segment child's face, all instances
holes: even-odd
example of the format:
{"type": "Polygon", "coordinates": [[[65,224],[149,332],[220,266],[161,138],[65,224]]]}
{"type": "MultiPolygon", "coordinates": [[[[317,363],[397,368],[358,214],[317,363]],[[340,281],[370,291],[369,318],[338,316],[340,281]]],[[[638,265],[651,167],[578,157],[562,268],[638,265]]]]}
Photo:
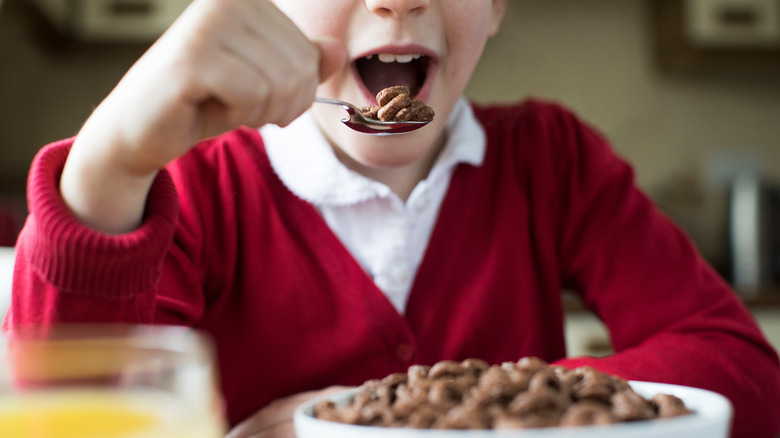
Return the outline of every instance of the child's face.
{"type": "Polygon", "coordinates": [[[337,107],[314,105],[313,112],[318,123],[334,145],[360,165],[376,169],[399,168],[432,156],[441,142],[446,121],[458,99],[462,94],[482,52],[486,40],[498,30],[505,6],[504,0],[273,0],[276,5],[292,19],[309,38],[331,37],[343,42],[348,54],[348,63],[318,87],[318,96],[344,100],[359,106],[376,105],[375,95],[382,88],[393,85],[406,85],[436,111],[435,122],[412,133],[393,136],[369,136],[351,131],[338,121],[347,114],[337,107]]]}

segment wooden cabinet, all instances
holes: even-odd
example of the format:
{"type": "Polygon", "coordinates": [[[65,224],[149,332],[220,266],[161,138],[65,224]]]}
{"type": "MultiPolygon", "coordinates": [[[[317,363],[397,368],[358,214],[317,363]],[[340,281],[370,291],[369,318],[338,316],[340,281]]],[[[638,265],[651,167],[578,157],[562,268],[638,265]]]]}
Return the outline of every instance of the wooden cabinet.
{"type": "Polygon", "coordinates": [[[652,11],[651,38],[654,45],[658,67],[665,73],[678,74],[780,75],[780,20],[777,16],[780,12],[780,0],[651,0],[649,4],[652,11]]]}
{"type": "MultiPolygon", "coordinates": [[[[603,323],[591,312],[584,308],[578,298],[567,292],[564,296],[565,322],[565,333],[568,356],[579,356],[583,355],[599,357],[613,353],[608,332],[603,323]]],[[[780,351],[780,290],[776,288],[768,288],[759,293],[749,296],[745,296],[743,300],[750,310],[764,334],[777,351],[780,351]]]]}
{"type": "Polygon", "coordinates": [[[160,36],[164,31],[187,6],[191,0],[72,0],[68,1],[56,0],[36,0],[34,4],[38,10],[62,36],[81,42],[138,43],[150,43],[160,36]]]}

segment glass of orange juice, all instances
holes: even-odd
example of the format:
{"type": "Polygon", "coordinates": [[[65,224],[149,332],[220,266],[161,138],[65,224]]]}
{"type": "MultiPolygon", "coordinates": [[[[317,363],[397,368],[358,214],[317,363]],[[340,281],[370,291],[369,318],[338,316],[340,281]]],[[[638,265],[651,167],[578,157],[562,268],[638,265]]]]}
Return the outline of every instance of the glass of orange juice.
{"type": "Polygon", "coordinates": [[[63,325],[44,328],[29,327],[5,333],[0,344],[0,437],[15,438],[222,438],[225,432],[211,344],[204,334],[190,329],[168,326],[80,325],[63,325]]]}

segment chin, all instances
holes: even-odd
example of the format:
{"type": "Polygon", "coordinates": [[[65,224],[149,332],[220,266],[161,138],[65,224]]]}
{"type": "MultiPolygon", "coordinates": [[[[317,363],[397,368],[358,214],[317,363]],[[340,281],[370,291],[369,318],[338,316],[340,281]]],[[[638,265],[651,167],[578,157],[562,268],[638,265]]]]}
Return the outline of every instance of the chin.
{"type": "Polygon", "coordinates": [[[389,169],[402,168],[414,164],[435,154],[442,137],[442,129],[431,125],[414,132],[388,136],[371,136],[354,132],[348,132],[341,136],[338,146],[342,153],[347,155],[351,160],[362,166],[374,169],[389,169]]]}

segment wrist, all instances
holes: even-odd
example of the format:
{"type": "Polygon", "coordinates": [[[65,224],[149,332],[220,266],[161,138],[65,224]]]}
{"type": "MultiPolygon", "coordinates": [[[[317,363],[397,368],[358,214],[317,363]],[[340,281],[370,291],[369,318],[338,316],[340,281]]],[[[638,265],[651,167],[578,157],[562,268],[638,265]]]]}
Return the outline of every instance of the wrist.
{"type": "Polygon", "coordinates": [[[120,234],[135,230],[142,222],[147,196],[158,170],[139,172],[118,158],[114,148],[109,145],[97,145],[89,142],[88,138],[77,137],[66,161],[60,181],[60,191],[65,203],[74,215],[86,225],[99,231],[111,234],[120,234]]]}

